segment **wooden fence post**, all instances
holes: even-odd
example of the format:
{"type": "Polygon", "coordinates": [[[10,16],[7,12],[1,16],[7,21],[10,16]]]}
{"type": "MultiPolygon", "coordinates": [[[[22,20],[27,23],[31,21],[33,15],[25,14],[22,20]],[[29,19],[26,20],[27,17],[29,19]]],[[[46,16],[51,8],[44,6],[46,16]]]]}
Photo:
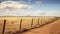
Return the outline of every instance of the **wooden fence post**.
{"type": "Polygon", "coordinates": [[[41,26],[42,24],[42,18],[40,18],[41,22],[41,26]]]}
{"type": "Polygon", "coordinates": [[[21,30],[22,24],[22,20],[21,18],[20,25],[19,29],[21,30]]]}
{"type": "Polygon", "coordinates": [[[33,25],[33,17],[31,23],[31,29],[33,25]]]}
{"type": "Polygon", "coordinates": [[[39,17],[38,19],[38,24],[36,25],[40,25],[39,22],[39,17]]]}
{"type": "Polygon", "coordinates": [[[2,29],[2,34],[4,34],[5,30],[6,23],[6,19],[4,19],[3,30],[2,29]]]}

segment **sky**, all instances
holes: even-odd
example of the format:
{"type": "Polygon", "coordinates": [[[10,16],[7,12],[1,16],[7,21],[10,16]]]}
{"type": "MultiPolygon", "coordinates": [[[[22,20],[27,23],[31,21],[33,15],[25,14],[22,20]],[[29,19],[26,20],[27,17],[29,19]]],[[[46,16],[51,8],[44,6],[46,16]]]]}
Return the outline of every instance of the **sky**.
{"type": "Polygon", "coordinates": [[[0,16],[56,16],[60,17],[60,14],[59,16],[60,12],[60,0],[0,0],[0,16]]]}

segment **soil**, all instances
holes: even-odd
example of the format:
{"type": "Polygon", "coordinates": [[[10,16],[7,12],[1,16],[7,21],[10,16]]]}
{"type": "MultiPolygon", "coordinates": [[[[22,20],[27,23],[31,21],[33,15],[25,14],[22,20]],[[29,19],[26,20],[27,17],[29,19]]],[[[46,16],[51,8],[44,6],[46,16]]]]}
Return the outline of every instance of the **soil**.
{"type": "Polygon", "coordinates": [[[42,27],[37,28],[24,32],[19,34],[60,34],[60,19],[58,20],[57,20],[54,22],[46,25],[42,27]]]}

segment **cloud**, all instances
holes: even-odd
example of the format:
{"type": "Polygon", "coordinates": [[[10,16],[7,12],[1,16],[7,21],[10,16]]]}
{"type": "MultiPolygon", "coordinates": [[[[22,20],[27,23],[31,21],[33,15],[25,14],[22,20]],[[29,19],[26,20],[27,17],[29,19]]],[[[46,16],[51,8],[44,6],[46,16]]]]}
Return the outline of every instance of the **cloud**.
{"type": "Polygon", "coordinates": [[[38,10],[34,12],[30,12],[30,16],[55,16],[60,17],[60,11],[54,11],[56,10],[50,11],[46,11],[38,10]]]}
{"type": "Polygon", "coordinates": [[[34,11],[33,16],[55,16],[59,17],[60,15],[60,11],[53,10],[51,11],[43,11],[39,10],[35,12],[34,11]]]}
{"type": "Polygon", "coordinates": [[[41,1],[35,1],[35,3],[33,5],[37,7],[42,6],[43,2],[41,1]]]}
{"type": "Polygon", "coordinates": [[[27,1],[31,1],[33,0],[29,0],[27,1]]]}
{"type": "Polygon", "coordinates": [[[32,12],[32,16],[44,16],[46,13],[45,12],[41,10],[36,10],[38,11],[32,12]]]}
{"type": "Polygon", "coordinates": [[[16,10],[8,11],[4,10],[0,10],[0,16],[55,16],[60,17],[60,11],[54,11],[56,10],[52,11],[44,11],[40,10],[34,11],[29,11],[25,10],[27,11],[23,10],[18,10],[20,9],[16,10]]]}
{"type": "Polygon", "coordinates": [[[15,1],[5,1],[1,3],[0,4],[0,16],[27,16],[29,12],[27,11],[26,10],[32,7],[30,6],[32,5],[25,4],[15,1]]]}
{"type": "Polygon", "coordinates": [[[15,1],[5,1],[0,4],[0,9],[10,9],[8,10],[15,9],[26,9],[31,8],[31,5],[23,4],[19,2],[15,1]]]}
{"type": "Polygon", "coordinates": [[[60,15],[60,11],[49,11],[49,13],[48,11],[46,15],[49,16],[55,16],[59,17],[60,15]]]}
{"type": "MultiPolygon", "coordinates": [[[[60,16],[59,13],[60,15],[60,11],[54,11],[56,10],[52,11],[45,11],[41,10],[33,11],[27,11],[26,9],[32,8],[31,7],[31,5],[24,4],[16,1],[5,1],[1,3],[0,4],[0,16],[60,16]]],[[[40,2],[37,2],[33,5],[35,6],[39,6],[43,3],[40,2]]]]}
{"type": "Polygon", "coordinates": [[[27,16],[29,12],[24,10],[14,10],[10,11],[10,10],[8,11],[4,10],[0,10],[1,14],[0,12],[0,16],[27,16]]]}

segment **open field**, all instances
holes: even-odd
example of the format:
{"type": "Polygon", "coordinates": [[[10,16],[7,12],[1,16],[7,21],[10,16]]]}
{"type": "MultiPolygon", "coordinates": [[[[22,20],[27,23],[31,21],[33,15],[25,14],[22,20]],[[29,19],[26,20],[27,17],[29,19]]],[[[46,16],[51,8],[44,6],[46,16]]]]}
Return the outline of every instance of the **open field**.
{"type": "Polygon", "coordinates": [[[17,31],[22,31],[26,29],[31,29],[32,28],[41,26],[41,25],[49,23],[57,19],[56,17],[0,17],[0,34],[2,34],[3,26],[4,22],[4,18],[6,21],[5,28],[5,32],[4,33],[6,34],[13,33],[17,31]]]}
{"type": "Polygon", "coordinates": [[[41,27],[30,30],[26,32],[20,34],[60,34],[60,19],[59,19],[55,21],[54,22],[41,27]]]}

